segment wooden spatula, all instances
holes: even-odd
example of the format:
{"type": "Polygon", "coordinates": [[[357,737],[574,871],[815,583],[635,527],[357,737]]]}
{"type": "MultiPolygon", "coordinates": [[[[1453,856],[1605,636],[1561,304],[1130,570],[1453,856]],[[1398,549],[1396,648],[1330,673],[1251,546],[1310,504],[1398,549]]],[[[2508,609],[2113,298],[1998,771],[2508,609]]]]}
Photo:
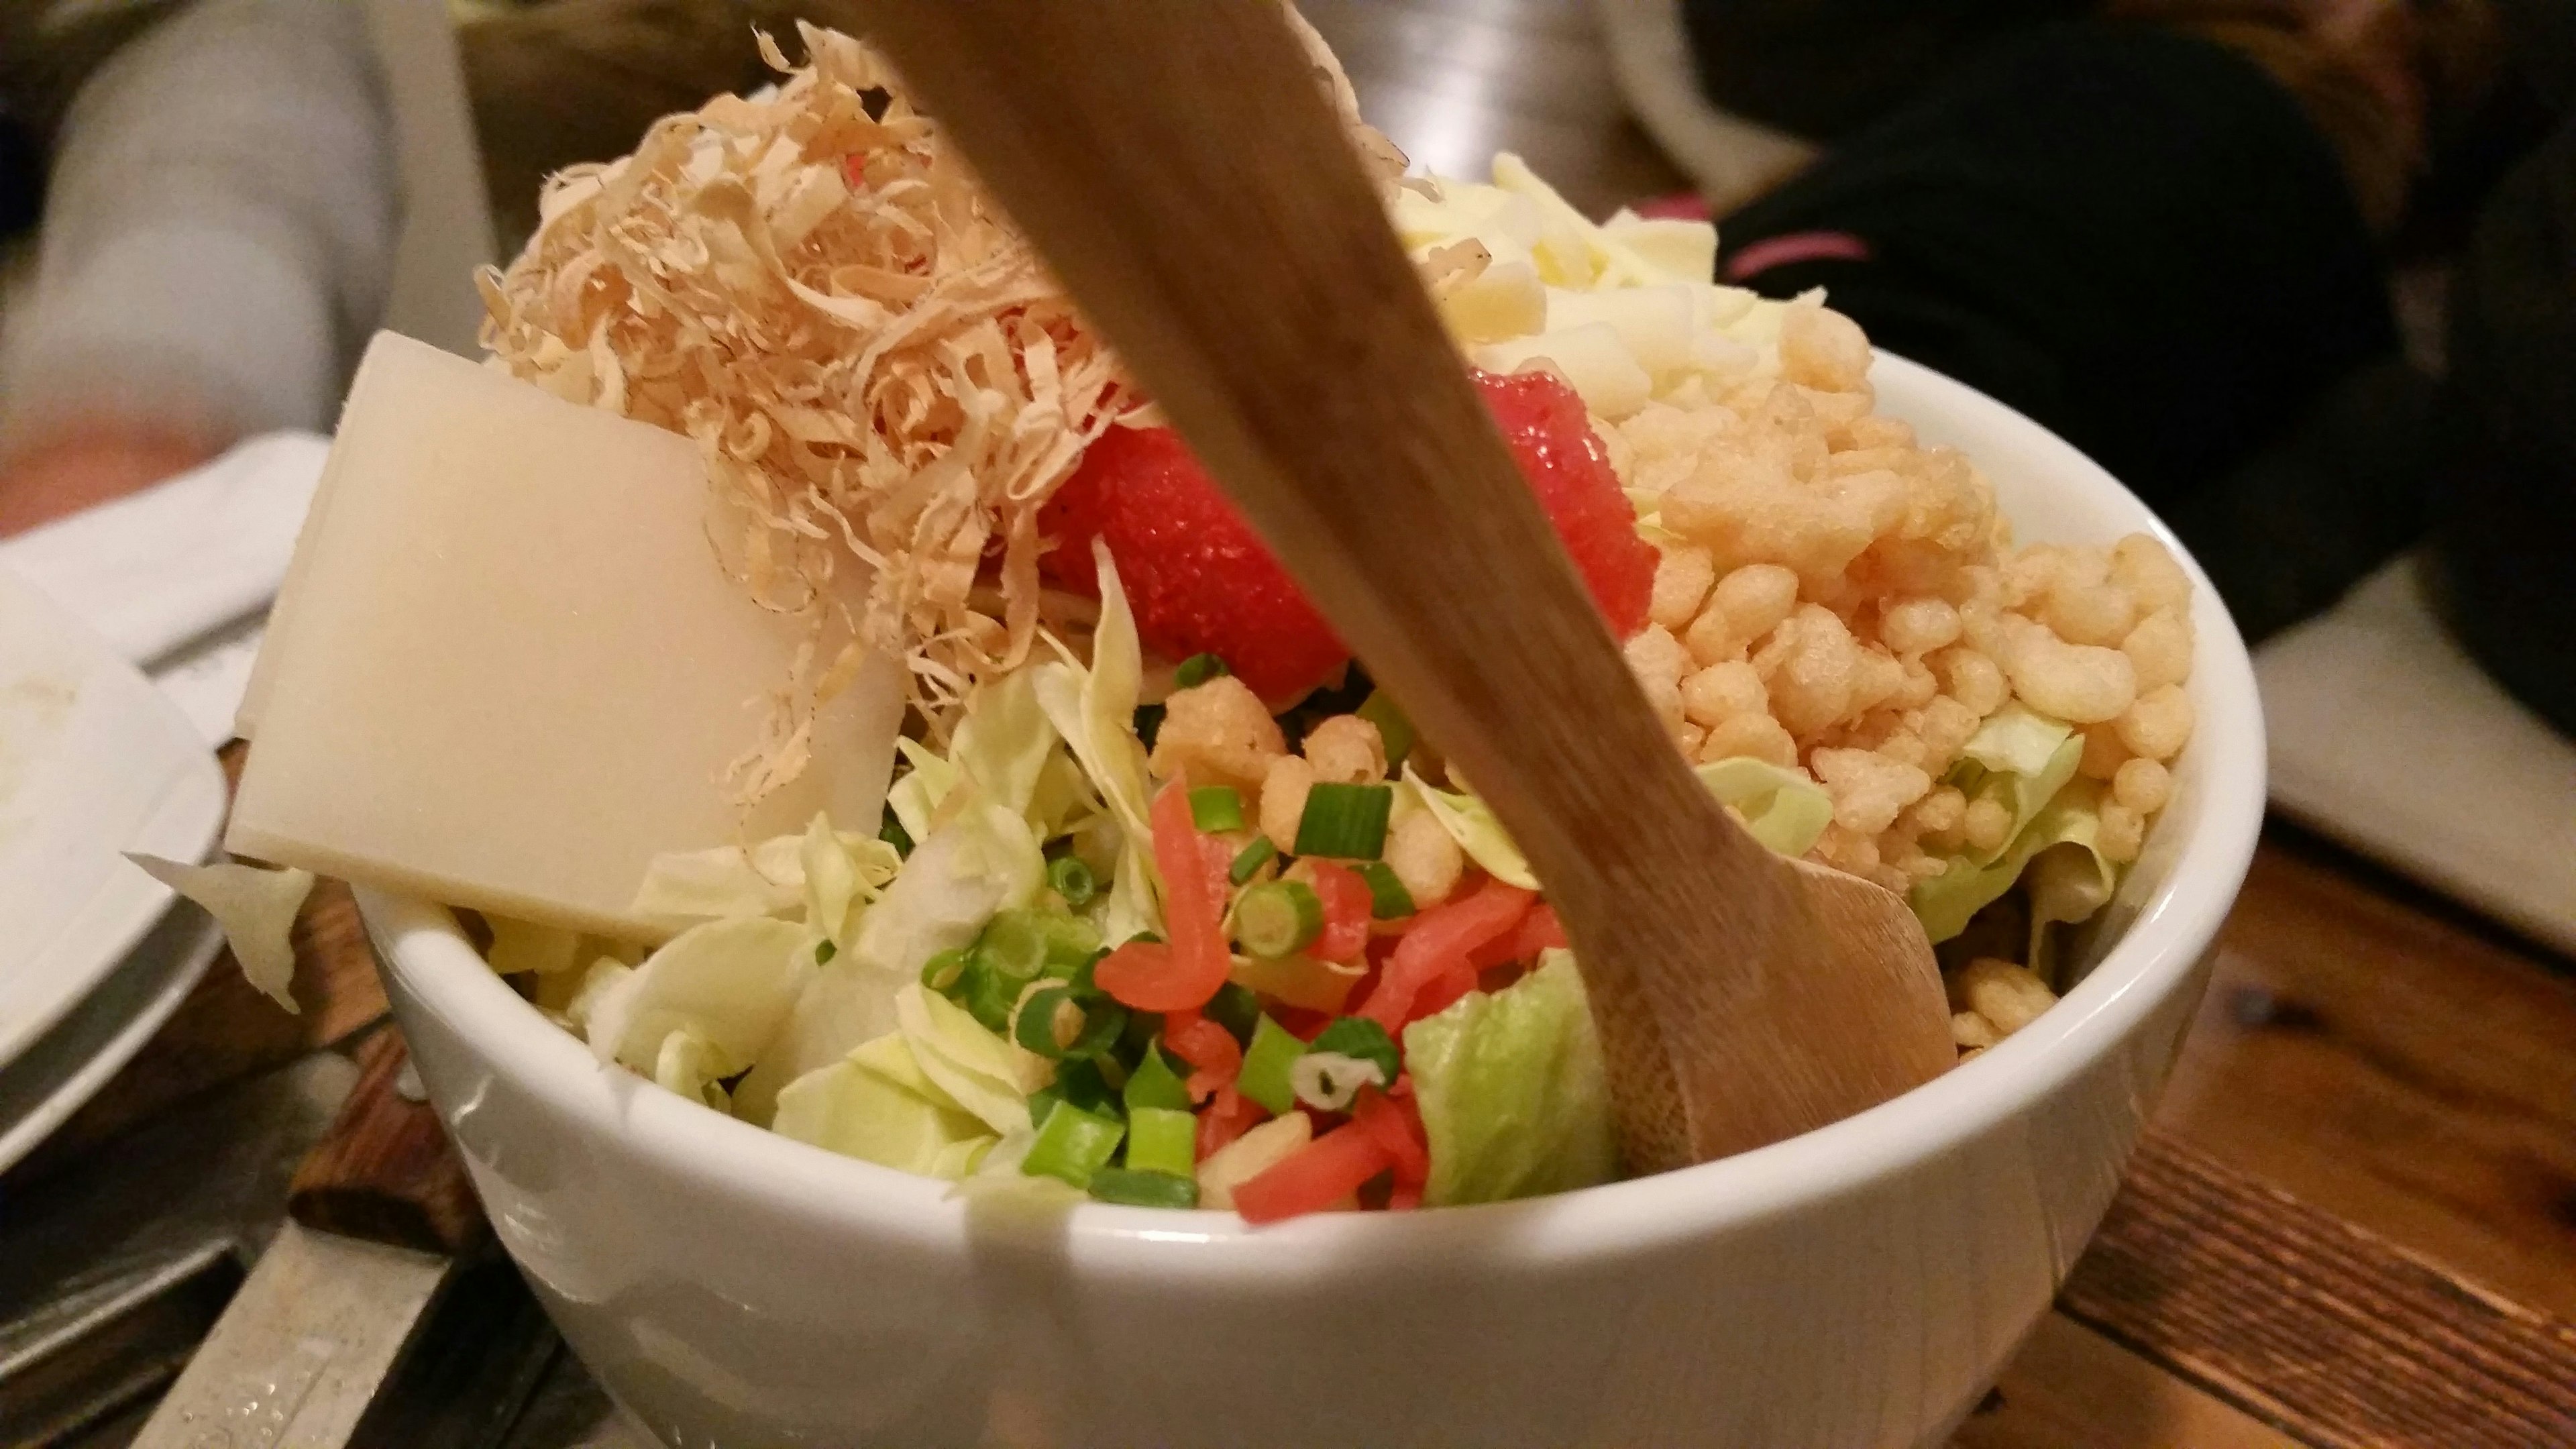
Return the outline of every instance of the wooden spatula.
{"type": "Polygon", "coordinates": [[[1868,882],[1773,856],[1701,789],[1653,715],[1472,386],[1286,16],[1261,0],[860,0],[849,12],[878,41],[1318,607],[1490,804],[1524,849],[1568,925],[1602,1033],[1630,1165],[1655,1171],[1765,1145],[1874,1105],[1934,1076],[1955,1060],[1938,975],[1924,933],[1897,897],[1868,882]]]}

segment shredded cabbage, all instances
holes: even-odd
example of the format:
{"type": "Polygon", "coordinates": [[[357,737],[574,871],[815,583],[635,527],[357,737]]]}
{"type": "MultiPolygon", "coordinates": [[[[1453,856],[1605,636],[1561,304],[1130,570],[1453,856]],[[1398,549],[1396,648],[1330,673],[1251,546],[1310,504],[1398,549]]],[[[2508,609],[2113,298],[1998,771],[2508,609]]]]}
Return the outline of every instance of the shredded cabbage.
{"type": "MultiPolygon", "coordinates": [[[[1795,858],[1810,849],[1832,818],[1831,798],[1818,784],[1801,774],[1753,758],[1737,757],[1698,766],[1694,773],[1721,803],[1734,807],[1755,839],[1775,852],[1795,858]]],[[[1435,817],[1467,856],[1490,875],[1525,889],[1540,888],[1528,862],[1489,807],[1473,794],[1432,788],[1408,763],[1403,772],[1404,787],[1435,817]]]]}
{"type": "Polygon", "coordinates": [[[891,1054],[853,1055],[799,1077],[779,1092],[772,1129],[784,1136],[856,1158],[919,1174],[952,1178],[964,1176],[974,1157],[997,1141],[981,1121],[914,1083],[928,1086],[899,1036],[887,1040],[909,1070],[910,1081],[877,1069],[891,1054]]]}
{"type": "Polygon", "coordinates": [[[1494,877],[1524,889],[1538,889],[1538,882],[1525,857],[1484,801],[1468,793],[1439,790],[1427,784],[1409,762],[1403,769],[1403,781],[1470,859],[1494,877]]]}
{"type": "Polygon", "coordinates": [[[1961,760],[1950,769],[1948,782],[1962,789],[1970,800],[1989,799],[2005,805],[2013,821],[2003,846],[1984,853],[1973,862],[1983,866],[2004,854],[2042,807],[2074,776],[2082,755],[2082,739],[2066,724],[2012,701],[1988,718],[1962,749],[1961,760]]]}
{"type": "Polygon", "coordinates": [[[1040,704],[1098,791],[1121,834],[1111,886],[1097,917],[1105,941],[1114,945],[1146,931],[1160,932],[1159,881],[1148,847],[1151,838],[1147,815],[1151,795],[1145,751],[1133,730],[1142,685],[1141,647],[1123,588],[1105,543],[1093,541],[1100,584],[1101,612],[1093,634],[1091,664],[1087,670],[1069,660],[1038,666],[1034,683],[1040,704]]]}
{"type": "Polygon", "coordinates": [[[1476,991],[1404,1030],[1405,1058],[1429,1143],[1430,1173],[1423,1200],[1427,1206],[1495,1201],[1565,1191],[1610,1180],[1617,1172],[1617,1152],[1605,1069],[1581,977],[1568,950],[1543,952],[1538,969],[1497,992],[1476,991]]]}
{"type": "Polygon", "coordinates": [[[677,929],[708,920],[758,916],[788,917],[802,909],[821,935],[831,936],[829,924],[814,915],[818,896],[808,883],[819,863],[827,877],[819,888],[828,897],[839,898],[838,871],[821,851],[821,836],[836,843],[850,876],[851,900],[868,900],[891,878],[900,859],[890,846],[870,835],[834,829],[819,815],[804,834],[778,836],[752,845],[660,854],[649,863],[633,907],[635,913],[677,929]]]}
{"type": "Polygon", "coordinates": [[[146,854],[128,853],[127,859],[178,894],[209,912],[224,935],[247,981],[291,1014],[300,1011],[290,991],[295,967],[290,932],[317,879],[309,870],[275,869],[225,862],[193,866],[146,854]]]}
{"type": "Polygon", "coordinates": [[[803,928],[764,916],[713,921],[691,928],[657,950],[639,968],[610,985],[589,1012],[589,1040],[596,1056],[658,1079],[666,1040],[676,1032],[691,1031],[704,1043],[707,1080],[730,1076],[751,1066],[777,1036],[815,963],[803,928]]]}
{"type": "Polygon", "coordinates": [[[1775,853],[1794,858],[1805,855],[1832,821],[1833,806],[1830,794],[1804,774],[1752,757],[1732,757],[1698,766],[1694,774],[1721,804],[1734,808],[1753,837],[1775,853]]]}
{"type": "Polygon", "coordinates": [[[1000,1135],[1031,1127],[1027,1098],[1032,1090],[1011,1044],[981,1025],[965,1009],[915,983],[905,986],[896,996],[896,1011],[902,1037],[925,1077],[950,1099],[1000,1135]]]}
{"type": "Polygon", "coordinates": [[[1044,863],[1039,844],[1017,811],[977,798],[970,786],[951,817],[921,842],[877,898],[858,914],[849,946],[809,973],[776,1042],[735,1090],[737,1113],[756,1122],[769,1121],[780,1091],[794,1079],[844,1057],[859,1044],[897,1028],[896,995],[937,951],[969,945],[994,913],[1031,903],[1044,883],[1044,863]]]}
{"type": "Polygon", "coordinates": [[[2079,888],[2080,874],[2061,877],[2053,863],[2045,878],[2052,884],[2046,901],[2039,897],[2040,878],[2034,877],[2033,929],[2036,934],[2050,921],[2082,920],[2109,898],[2117,869],[2098,852],[2100,783],[2086,779],[2069,780],[2033,817],[1997,858],[1981,866],[1964,856],[1952,858],[1944,874],[1916,884],[1908,902],[1935,943],[1957,936],[1976,912],[2005,894],[2039,856],[2065,846],[2093,862],[2095,881],[2079,888]],[[2082,905],[2081,915],[2064,914],[2082,905]]]}

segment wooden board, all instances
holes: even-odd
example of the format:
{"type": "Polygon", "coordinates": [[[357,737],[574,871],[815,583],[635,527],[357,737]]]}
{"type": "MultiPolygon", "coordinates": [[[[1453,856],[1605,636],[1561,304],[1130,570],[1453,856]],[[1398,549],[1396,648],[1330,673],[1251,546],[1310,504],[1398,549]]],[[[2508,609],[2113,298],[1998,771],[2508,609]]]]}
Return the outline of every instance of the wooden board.
{"type": "Polygon", "coordinates": [[[2223,936],[2214,980],[2158,1119],[2175,1136],[2331,1212],[2536,1307],[2576,1319],[2576,985],[2568,965],[2293,831],[2272,831],[2223,936]]]}

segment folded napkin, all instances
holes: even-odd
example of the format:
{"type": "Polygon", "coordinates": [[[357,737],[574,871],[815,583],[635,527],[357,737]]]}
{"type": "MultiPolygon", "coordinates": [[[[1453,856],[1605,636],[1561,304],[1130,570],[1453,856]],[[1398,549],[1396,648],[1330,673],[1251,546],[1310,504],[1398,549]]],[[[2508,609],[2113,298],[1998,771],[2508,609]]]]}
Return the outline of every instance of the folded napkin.
{"type": "Polygon", "coordinates": [[[2267,720],[2272,803],[2303,822],[2560,950],[2576,951],[2576,742],[2559,735],[2495,684],[2444,631],[2426,598],[2415,559],[2394,562],[2356,588],[2330,612],[2273,638],[2255,655],[2267,720]]]}
{"type": "Polygon", "coordinates": [[[141,492],[0,542],[0,561],[90,623],[177,702],[211,745],[228,741],[269,605],[278,590],[329,451],[327,438],[304,432],[277,432],[246,441],[207,465],[141,492]]]}

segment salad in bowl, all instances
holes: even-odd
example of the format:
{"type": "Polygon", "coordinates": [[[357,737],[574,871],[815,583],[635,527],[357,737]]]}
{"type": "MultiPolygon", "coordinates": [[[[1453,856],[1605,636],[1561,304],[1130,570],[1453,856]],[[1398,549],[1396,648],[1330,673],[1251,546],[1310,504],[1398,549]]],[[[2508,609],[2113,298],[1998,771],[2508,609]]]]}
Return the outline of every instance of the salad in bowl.
{"type": "MultiPolygon", "coordinates": [[[[741,778],[747,797],[795,774],[818,707],[872,649],[904,658],[910,702],[882,815],[657,858],[633,904],[667,939],[640,945],[489,914],[478,922],[491,967],[614,1067],[782,1136],[982,1193],[1233,1211],[1258,1224],[1329,1209],[1404,1211],[1564,1192],[1621,1175],[1599,1047],[1568,943],[1531,868],[1475,791],[1341,645],[875,56],[850,38],[807,29],[808,62],[774,92],[667,119],[629,159],[557,178],[527,252],[484,282],[495,363],[551,392],[687,434],[706,456],[727,567],[812,634],[741,778]],[[858,607],[831,579],[871,571],[858,607]]],[[[1580,215],[1510,155],[1482,182],[1407,175],[1327,67],[1362,152],[1380,163],[1389,215],[1673,747],[1762,843],[1900,892],[1941,952],[1962,1056],[1993,1047],[2055,1002],[2063,938],[2099,913],[2144,845],[2193,729],[2191,577],[2153,535],[2020,548],[1975,462],[1878,410],[1863,333],[1815,295],[1782,302],[1711,283],[1716,236],[1704,223],[1580,215]]]]}

